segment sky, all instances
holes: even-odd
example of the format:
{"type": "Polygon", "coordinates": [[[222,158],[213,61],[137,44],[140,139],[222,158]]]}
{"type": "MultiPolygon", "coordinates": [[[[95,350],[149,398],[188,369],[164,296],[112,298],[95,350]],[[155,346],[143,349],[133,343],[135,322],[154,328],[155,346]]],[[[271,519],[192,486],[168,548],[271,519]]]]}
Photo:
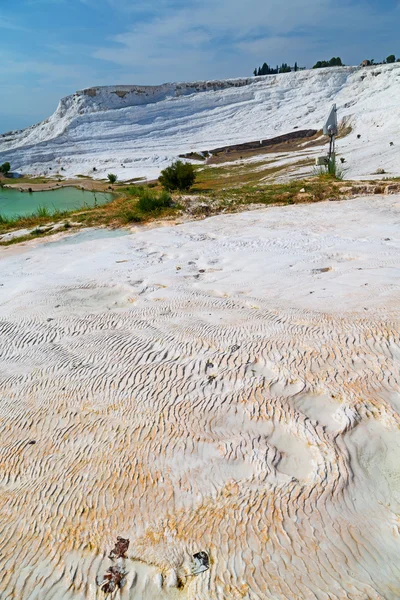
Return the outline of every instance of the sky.
{"type": "Polygon", "coordinates": [[[134,84],[154,85],[171,81],[184,81],[251,76],[254,68],[265,62],[274,65],[284,62],[310,67],[316,62],[339,55],[347,66],[358,64],[365,58],[374,58],[377,63],[393,53],[400,56],[399,26],[400,22],[400,0],[83,0],[0,0],[0,132],[26,127],[40,121],[54,112],[60,98],[84,88],[103,85],[134,84]]]}

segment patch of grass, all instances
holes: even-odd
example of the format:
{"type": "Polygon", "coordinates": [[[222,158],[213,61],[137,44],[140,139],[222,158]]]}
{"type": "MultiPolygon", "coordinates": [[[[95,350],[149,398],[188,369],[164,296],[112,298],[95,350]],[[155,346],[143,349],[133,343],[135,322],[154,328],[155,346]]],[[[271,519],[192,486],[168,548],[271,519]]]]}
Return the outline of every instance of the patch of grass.
{"type": "MultiPolygon", "coordinates": [[[[277,165],[275,160],[239,163],[232,165],[228,165],[197,167],[197,175],[196,182],[192,189],[195,192],[205,192],[220,191],[231,188],[237,188],[241,189],[245,186],[252,185],[252,186],[270,181],[272,182],[276,175],[288,172],[288,165],[277,165]]],[[[312,165],[312,159],[304,159],[290,165],[289,169],[312,165]]]]}
{"type": "Polygon", "coordinates": [[[36,184],[43,184],[47,183],[52,180],[51,179],[41,176],[43,177],[34,177],[24,176],[17,178],[13,178],[7,181],[7,184],[15,184],[16,187],[20,184],[25,184],[29,183],[36,184]]]}
{"type": "Polygon", "coordinates": [[[145,190],[139,195],[138,206],[139,210],[145,213],[153,212],[158,211],[158,212],[162,209],[171,207],[172,203],[171,195],[166,191],[162,191],[158,196],[155,192],[149,190],[145,190]]]}
{"type": "Polygon", "coordinates": [[[232,189],[221,192],[213,192],[210,196],[211,203],[213,207],[213,212],[217,213],[222,210],[230,212],[234,212],[248,205],[254,204],[273,205],[281,205],[296,204],[310,202],[317,202],[328,199],[337,199],[341,197],[339,190],[333,181],[322,181],[318,179],[314,180],[296,180],[286,183],[262,185],[248,185],[241,188],[232,189]]]}
{"type": "Polygon", "coordinates": [[[121,211],[120,216],[121,218],[124,223],[138,223],[143,222],[143,218],[136,209],[126,209],[125,211],[121,211]]]}
{"type": "Polygon", "coordinates": [[[14,221],[15,220],[10,217],[7,217],[7,216],[0,213],[0,225],[8,225],[13,223],[14,221]]]}
{"type": "Polygon", "coordinates": [[[47,218],[51,216],[49,211],[47,207],[43,206],[38,206],[35,214],[36,214],[37,217],[42,218],[47,218]]]}

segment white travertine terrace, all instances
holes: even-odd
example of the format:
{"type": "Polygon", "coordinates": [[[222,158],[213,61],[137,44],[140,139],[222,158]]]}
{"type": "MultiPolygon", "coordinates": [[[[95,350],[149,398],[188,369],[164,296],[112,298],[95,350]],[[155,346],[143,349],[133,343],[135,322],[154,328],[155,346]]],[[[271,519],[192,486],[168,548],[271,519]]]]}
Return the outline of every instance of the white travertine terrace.
{"type": "Polygon", "coordinates": [[[400,595],[400,433],[399,315],[400,197],[390,196],[260,210],[178,225],[136,230],[128,235],[88,230],[59,240],[0,251],[0,599],[88,600],[106,597],[95,582],[111,565],[108,555],[118,535],[129,540],[126,587],[109,597],[130,599],[251,600],[397,600],[400,595]],[[191,575],[192,555],[202,550],[210,556],[210,570],[191,575]]]}
{"type": "MultiPolygon", "coordinates": [[[[340,121],[350,133],[337,144],[338,153],[346,160],[346,177],[350,179],[368,179],[380,169],[390,176],[400,176],[399,134],[400,63],[363,68],[347,67],[310,70],[263,77],[186,83],[171,83],[158,86],[110,86],[85,89],[62,99],[53,115],[44,121],[23,130],[0,135],[0,164],[8,160],[15,171],[24,173],[72,176],[81,174],[103,179],[111,171],[121,179],[158,177],[160,171],[181,154],[211,150],[223,146],[272,138],[299,129],[322,129],[332,104],[336,102],[340,121]]],[[[326,151],[318,147],[293,154],[281,153],[275,157],[288,165],[294,158],[311,159],[326,151]]]]}

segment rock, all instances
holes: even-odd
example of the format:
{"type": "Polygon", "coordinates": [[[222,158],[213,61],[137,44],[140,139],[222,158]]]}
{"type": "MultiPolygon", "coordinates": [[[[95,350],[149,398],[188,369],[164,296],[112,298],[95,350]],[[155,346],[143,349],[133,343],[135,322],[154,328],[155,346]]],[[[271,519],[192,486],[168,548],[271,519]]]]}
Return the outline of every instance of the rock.
{"type": "Polygon", "coordinates": [[[305,188],[303,188],[298,192],[301,193],[305,193],[306,192],[305,188]]]}
{"type": "Polygon", "coordinates": [[[207,553],[203,551],[193,554],[193,561],[191,567],[191,572],[193,575],[197,575],[209,569],[210,565],[209,561],[209,557],[207,553]]]}
{"type": "Polygon", "coordinates": [[[324,268],[320,268],[314,269],[312,270],[312,274],[317,274],[326,273],[332,270],[332,267],[326,267],[324,268]]]}
{"type": "Polygon", "coordinates": [[[367,59],[367,60],[362,61],[361,65],[359,66],[364,67],[371,66],[371,61],[367,59]]]}
{"type": "Polygon", "coordinates": [[[376,174],[385,174],[385,170],[381,168],[379,168],[378,170],[377,168],[376,174]]]}

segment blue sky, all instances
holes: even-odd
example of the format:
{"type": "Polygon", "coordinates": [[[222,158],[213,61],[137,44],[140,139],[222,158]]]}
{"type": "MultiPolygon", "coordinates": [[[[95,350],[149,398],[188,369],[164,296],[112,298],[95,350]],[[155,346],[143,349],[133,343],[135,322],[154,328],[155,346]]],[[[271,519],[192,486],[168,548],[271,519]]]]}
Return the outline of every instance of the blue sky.
{"type": "Polygon", "coordinates": [[[82,88],[98,85],[125,84],[157,84],[169,81],[236,77],[251,75],[253,68],[265,61],[271,64],[285,61],[311,67],[316,61],[339,55],[346,64],[358,64],[363,58],[374,58],[377,62],[392,53],[400,56],[400,43],[398,33],[400,22],[400,0],[117,0],[0,0],[0,132],[25,127],[49,116],[55,109],[60,98],[82,88]]]}

